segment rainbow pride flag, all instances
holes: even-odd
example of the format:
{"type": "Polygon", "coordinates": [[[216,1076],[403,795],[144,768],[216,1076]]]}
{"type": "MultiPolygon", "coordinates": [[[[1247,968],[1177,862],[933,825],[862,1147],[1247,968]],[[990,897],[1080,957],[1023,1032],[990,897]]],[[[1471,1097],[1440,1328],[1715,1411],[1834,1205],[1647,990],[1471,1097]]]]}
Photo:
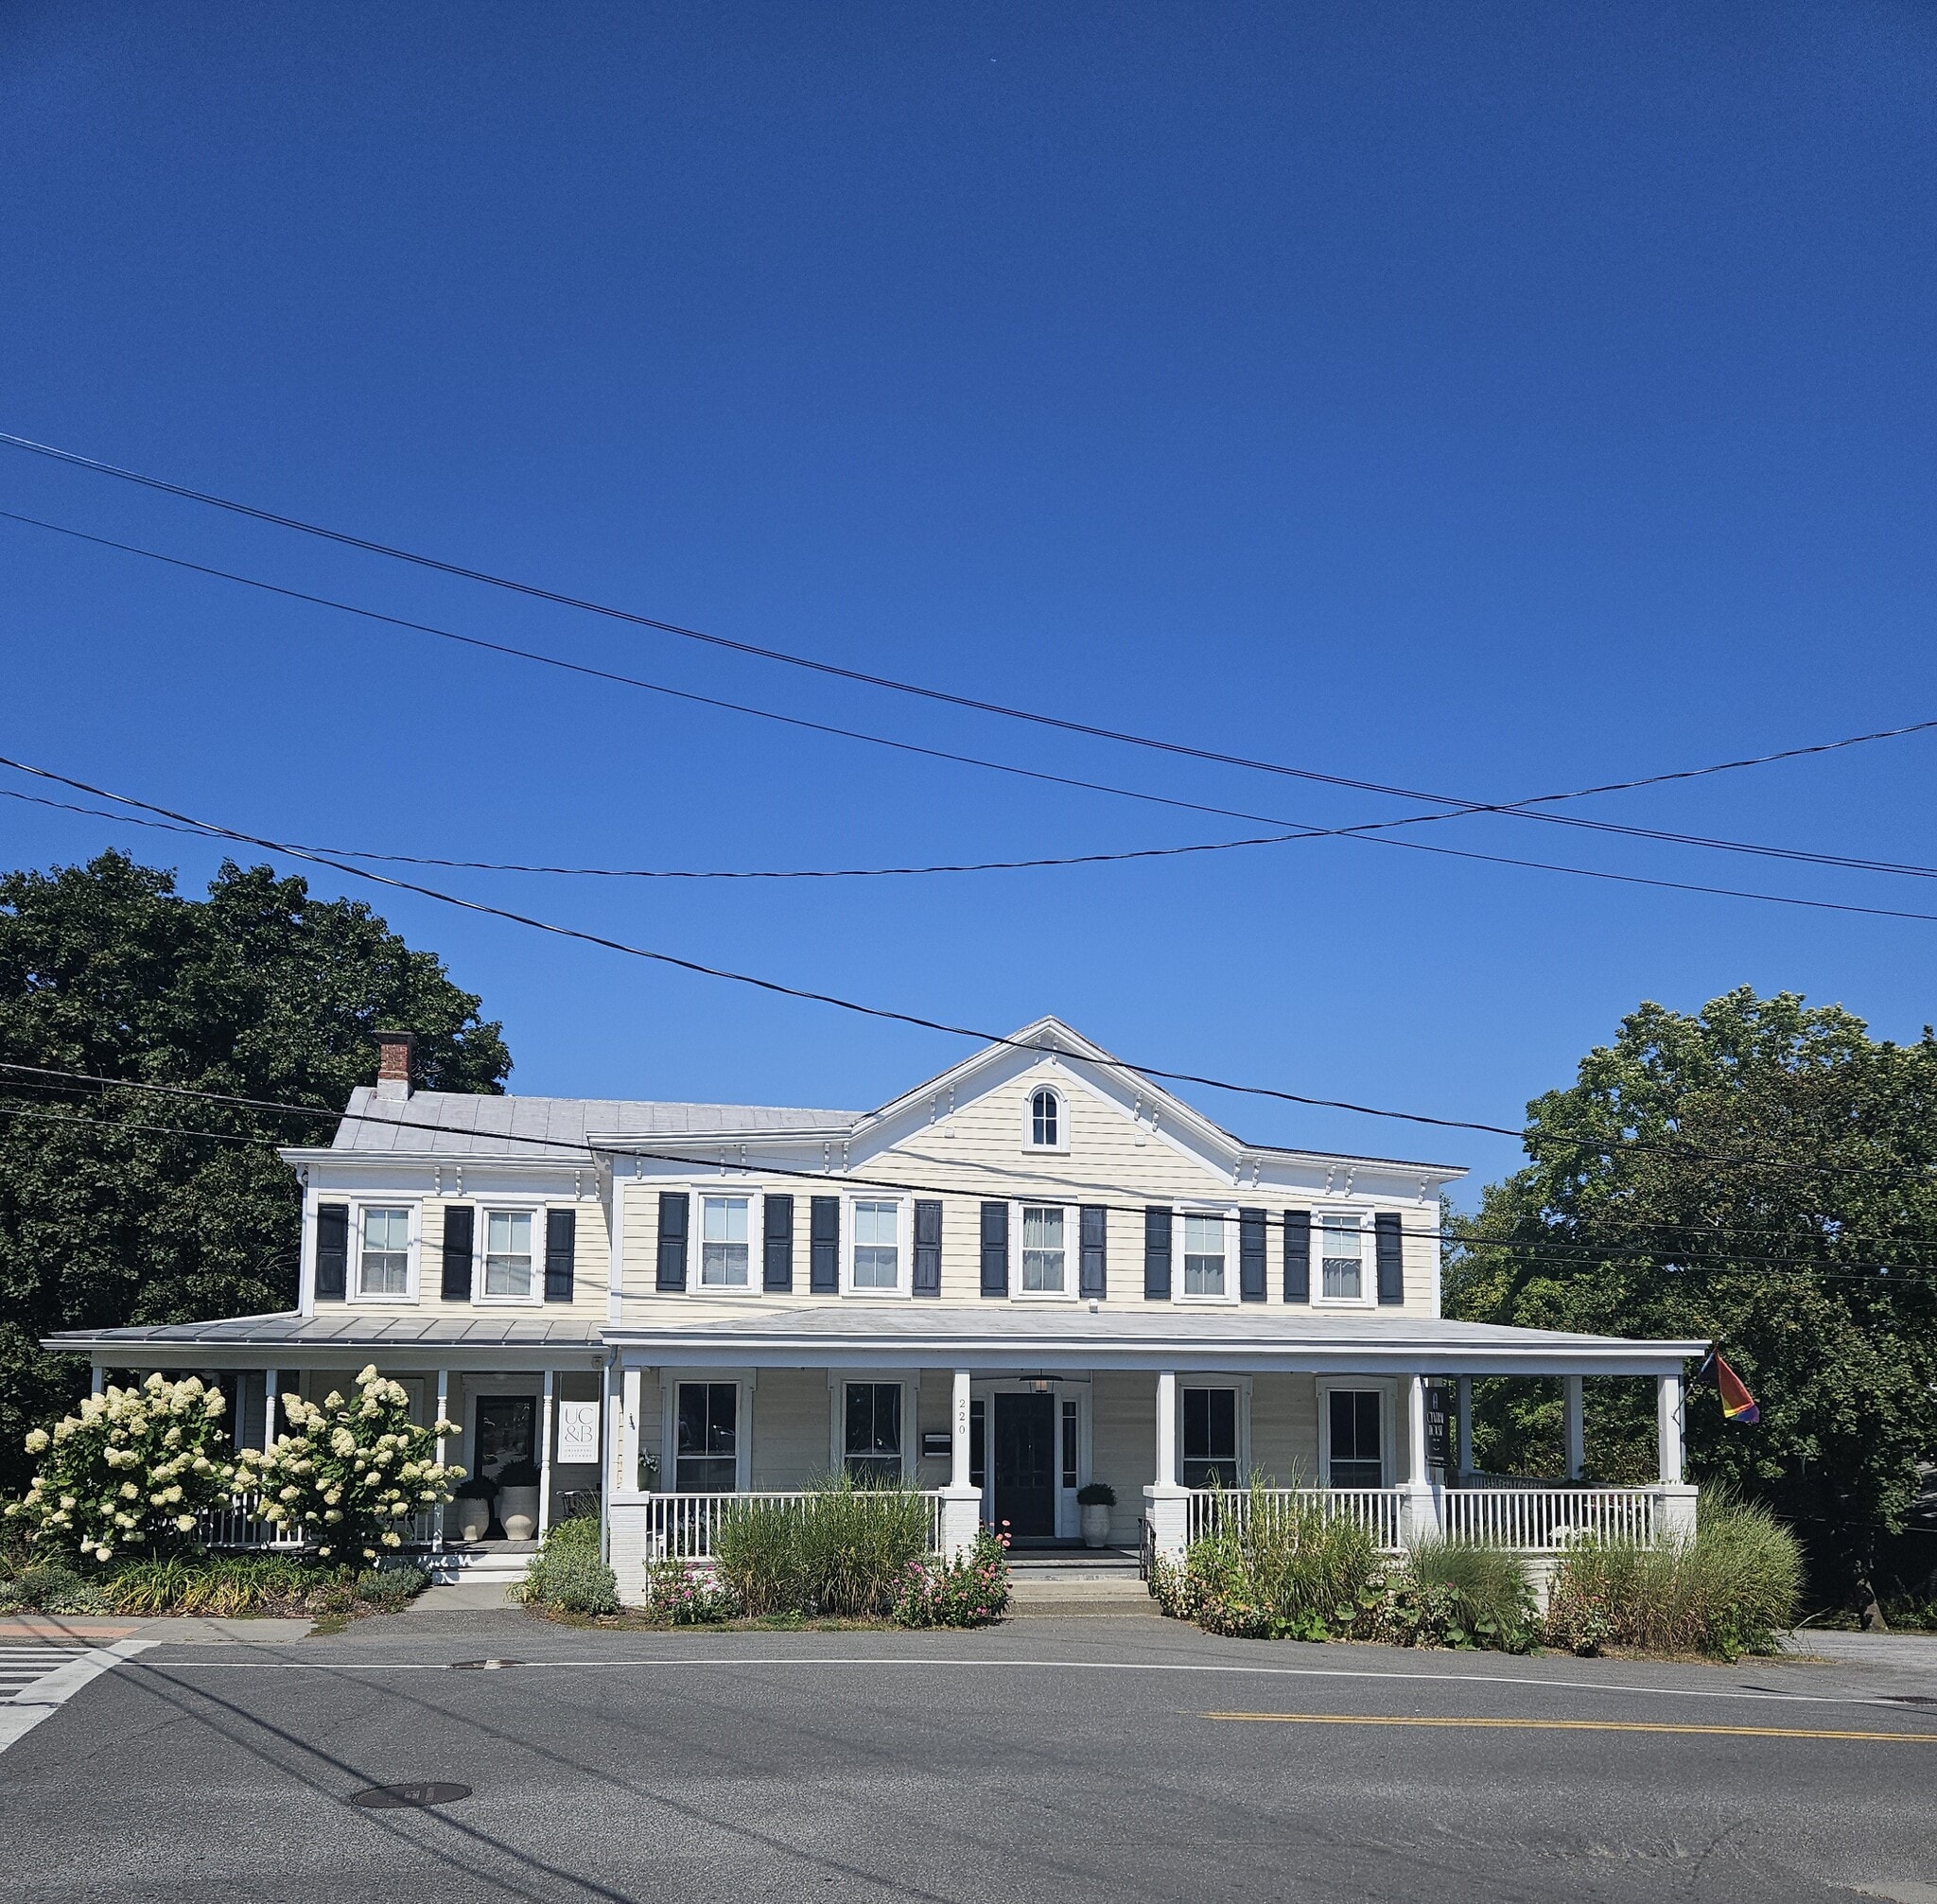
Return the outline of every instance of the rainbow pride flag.
{"type": "Polygon", "coordinates": [[[1711,1354],[1720,1396],[1724,1420],[1752,1425],[1759,1421],[1759,1406],[1744,1383],[1718,1352],[1711,1354]]]}

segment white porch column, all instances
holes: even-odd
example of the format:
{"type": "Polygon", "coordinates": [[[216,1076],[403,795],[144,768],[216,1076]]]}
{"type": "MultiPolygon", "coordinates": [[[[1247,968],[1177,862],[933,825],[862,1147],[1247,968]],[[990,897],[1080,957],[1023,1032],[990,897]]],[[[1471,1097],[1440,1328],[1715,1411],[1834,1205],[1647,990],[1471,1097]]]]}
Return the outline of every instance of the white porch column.
{"type": "Polygon", "coordinates": [[[1680,1371],[1657,1377],[1657,1422],[1660,1482],[1654,1493],[1657,1536],[1690,1537],[1696,1531],[1698,1490],[1684,1481],[1684,1384],[1680,1371]]]}
{"type": "Polygon", "coordinates": [[[105,1371],[103,1365],[97,1358],[92,1362],[91,1371],[92,1385],[91,1391],[94,1396],[98,1397],[104,1393],[105,1384],[105,1371]]]}
{"type": "MultiPolygon", "coordinates": [[[[437,1371],[436,1419],[440,1424],[448,1418],[449,1369],[441,1368],[437,1371]]],[[[444,1549],[445,1509],[441,1506],[436,1510],[433,1524],[432,1553],[441,1553],[444,1549]]],[[[446,1437],[440,1433],[436,1440],[435,1464],[441,1470],[447,1465],[446,1437]]]]}
{"type": "Polygon", "coordinates": [[[642,1370],[628,1366],[622,1372],[622,1409],[614,1442],[617,1452],[618,1473],[614,1479],[615,1492],[629,1494],[639,1491],[640,1419],[642,1389],[642,1370]]]}
{"type": "Polygon", "coordinates": [[[1473,1471],[1472,1404],[1472,1377],[1462,1375],[1457,1378],[1457,1476],[1463,1481],[1473,1471]]]}
{"type": "Polygon", "coordinates": [[[543,1371],[542,1384],[540,1476],[537,1528],[537,1537],[542,1542],[550,1527],[550,1513],[555,1372],[549,1367],[543,1371]]]}
{"type": "Polygon", "coordinates": [[[278,1370],[271,1368],[264,1371],[264,1415],[263,1448],[265,1453],[272,1451],[276,1441],[275,1424],[277,1397],[278,1370]]]}
{"type": "Polygon", "coordinates": [[[958,1369],[952,1372],[951,1424],[951,1477],[942,1501],[942,1549],[947,1558],[957,1558],[971,1549],[980,1528],[981,1491],[972,1484],[970,1371],[958,1369]]]}
{"type": "Polygon", "coordinates": [[[1579,1482],[1584,1471],[1584,1421],[1583,1378],[1578,1374],[1563,1376],[1563,1422],[1566,1479],[1579,1482]]]}
{"type": "Polygon", "coordinates": [[[1415,1374],[1405,1384],[1406,1476],[1400,1528],[1401,1545],[1410,1548],[1422,1537],[1439,1532],[1440,1517],[1439,1498],[1431,1484],[1427,1454],[1425,1416],[1425,1378],[1415,1374]]]}
{"type": "Polygon", "coordinates": [[[1176,1371],[1163,1369],[1157,1374],[1155,1418],[1156,1447],[1155,1484],[1144,1489],[1145,1513],[1155,1553],[1176,1563],[1183,1558],[1189,1542],[1188,1492],[1178,1485],[1176,1476],[1177,1398],[1176,1371]]]}

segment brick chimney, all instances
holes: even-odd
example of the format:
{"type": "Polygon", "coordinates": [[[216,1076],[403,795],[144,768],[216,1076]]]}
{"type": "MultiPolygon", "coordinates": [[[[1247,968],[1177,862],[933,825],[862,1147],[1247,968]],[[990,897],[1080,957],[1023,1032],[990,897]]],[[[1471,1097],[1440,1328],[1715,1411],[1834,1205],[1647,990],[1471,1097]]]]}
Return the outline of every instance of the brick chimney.
{"type": "Polygon", "coordinates": [[[381,1100],[408,1100],[411,1091],[414,1035],[407,1031],[378,1030],[374,1034],[379,1046],[379,1063],[375,1095],[381,1100]]]}

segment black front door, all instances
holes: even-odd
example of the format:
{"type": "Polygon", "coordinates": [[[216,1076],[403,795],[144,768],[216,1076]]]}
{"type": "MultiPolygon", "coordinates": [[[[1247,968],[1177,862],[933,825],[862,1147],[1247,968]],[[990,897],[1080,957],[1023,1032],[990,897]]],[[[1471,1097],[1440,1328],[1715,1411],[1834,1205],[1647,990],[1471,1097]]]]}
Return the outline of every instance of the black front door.
{"type": "Polygon", "coordinates": [[[1056,1533],[1056,1406],[1053,1394],[997,1394],[994,1398],[993,1461],[993,1515],[998,1527],[1006,1520],[1011,1537],[1050,1537],[1056,1533]]]}

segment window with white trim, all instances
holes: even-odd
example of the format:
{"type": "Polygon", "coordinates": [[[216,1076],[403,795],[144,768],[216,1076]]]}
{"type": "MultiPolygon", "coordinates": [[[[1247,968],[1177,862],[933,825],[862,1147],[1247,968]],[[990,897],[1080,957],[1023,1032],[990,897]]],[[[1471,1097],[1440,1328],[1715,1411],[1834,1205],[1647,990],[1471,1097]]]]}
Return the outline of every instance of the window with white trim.
{"type": "Polygon", "coordinates": [[[1060,1206],[1024,1206],[1022,1212],[1021,1290],[1028,1293],[1063,1293],[1066,1289],[1065,1212],[1060,1206]]]}
{"type": "Polygon", "coordinates": [[[898,1485],[903,1477],[902,1420],[902,1386],[899,1383],[846,1383],[844,1388],[844,1461],[846,1473],[857,1481],[881,1485],[898,1485]]]}
{"type": "Polygon", "coordinates": [[[510,1299],[529,1299],[532,1292],[532,1253],[533,1214],[529,1210],[486,1210],[483,1295],[510,1299]]]}
{"type": "Polygon", "coordinates": [[[360,1214],[362,1222],[359,1262],[358,1293],[366,1297],[409,1296],[410,1239],[410,1210],[405,1207],[365,1207],[360,1214]]]}
{"type": "Polygon", "coordinates": [[[1237,1406],[1237,1393],[1230,1388],[1184,1388],[1181,1392],[1181,1482],[1186,1488],[1236,1487],[1239,1480],[1237,1406]]]}
{"type": "Polygon", "coordinates": [[[1183,1293],[1188,1296],[1222,1296],[1226,1293],[1225,1222],[1221,1215],[1186,1213],[1183,1217],[1183,1293]]]}
{"type": "Polygon", "coordinates": [[[895,1289],[899,1287],[899,1203],[892,1201],[858,1201],[854,1206],[854,1242],[852,1286],[858,1289],[895,1289]]]}
{"type": "Polygon", "coordinates": [[[1359,1217],[1354,1214],[1332,1214],[1323,1216],[1320,1227],[1321,1261],[1321,1295],[1327,1299],[1356,1301],[1364,1299],[1363,1233],[1359,1217]]]}
{"type": "Polygon", "coordinates": [[[730,1382],[681,1382],[676,1386],[674,1489],[680,1493],[733,1493],[738,1486],[738,1385],[730,1382]]]}
{"type": "Polygon", "coordinates": [[[733,1288],[749,1287],[748,1198],[706,1197],[703,1200],[700,1282],[703,1286],[733,1288]]]}
{"type": "Polygon", "coordinates": [[[1062,1144],[1061,1132],[1061,1104],[1057,1092],[1043,1087],[1032,1094],[1030,1111],[1030,1141],[1033,1148],[1060,1148],[1062,1144]]]}
{"type": "Polygon", "coordinates": [[[1382,1396],[1379,1391],[1332,1389],[1327,1395],[1328,1422],[1328,1484],[1333,1488],[1379,1488],[1384,1486],[1382,1396]]]}

